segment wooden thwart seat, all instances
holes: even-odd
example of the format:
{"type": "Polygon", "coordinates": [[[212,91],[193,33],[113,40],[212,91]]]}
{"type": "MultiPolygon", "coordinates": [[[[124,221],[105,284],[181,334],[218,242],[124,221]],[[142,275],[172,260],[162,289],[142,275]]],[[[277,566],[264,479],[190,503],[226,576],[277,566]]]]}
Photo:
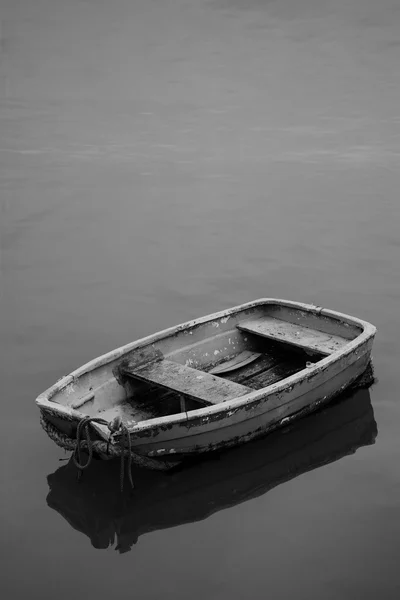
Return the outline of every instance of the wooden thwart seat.
{"type": "Polygon", "coordinates": [[[129,362],[123,365],[121,370],[124,374],[145,382],[157,385],[164,388],[175,391],[203,404],[216,404],[242,396],[252,391],[250,388],[196,369],[167,360],[160,360],[143,364],[139,366],[129,362]]]}
{"type": "Polygon", "coordinates": [[[328,355],[344,347],[350,340],[334,335],[328,334],[323,332],[268,316],[257,318],[247,320],[237,325],[237,329],[247,332],[265,337],[275,341],[284,342],[304,349],[308,349],[323,354],[328,355]]]}

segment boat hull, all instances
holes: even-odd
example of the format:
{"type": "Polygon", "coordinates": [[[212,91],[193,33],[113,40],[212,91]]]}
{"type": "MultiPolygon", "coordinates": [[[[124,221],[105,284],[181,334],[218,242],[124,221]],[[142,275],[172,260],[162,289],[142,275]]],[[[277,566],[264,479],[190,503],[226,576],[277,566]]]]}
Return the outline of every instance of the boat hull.
{"type": "MultiPolygon", "coordinates": [[[[181,364],[208,371],[204,361],[213,356],[228,358],[231,351],[239,352],[250,349],[239,344],[247,342],[247,336],[238,337],[237,328],[244,318],[259,317],[267,310],[283,311],[290,322],[299,328],[303,325],[312,329],[321,329],[326,337],[340,335],[344,342],[343,347],[314,362],[303,363],[307,367],[284,379],[260,389],[250,389],[244,395],[225,402],[193,409],[183,409],[171,415],[125,421],[132,448],[139,455],[164,460],[179,460],[186,455],[200,454],[238,445],[261,436],[327,404],[355,382],[366,370],[371,360],[371,352],[376,330],[371,324],[353,317],[311,305],[277,299],[261,299],[186,323],[152,335],[117,349],[90,362],[60,380],[38,397],[36,401],[45,420],[71,440],[75,438],[77,425],[82,419],[101,417],[110,406],[112,411],[130,400],[130,395],[119,375],[118,369],[125,357],[152,347],[181,364]]],[[[91,421],[92,437],[120,448],[123,442],[122,436],[115,434],[111,440],[108,426],[91,421]]],[[[133,401],[137,390],[133,388],[133,401]]],[[[103,451],[100,458],[107,458],[103,451]]]]}

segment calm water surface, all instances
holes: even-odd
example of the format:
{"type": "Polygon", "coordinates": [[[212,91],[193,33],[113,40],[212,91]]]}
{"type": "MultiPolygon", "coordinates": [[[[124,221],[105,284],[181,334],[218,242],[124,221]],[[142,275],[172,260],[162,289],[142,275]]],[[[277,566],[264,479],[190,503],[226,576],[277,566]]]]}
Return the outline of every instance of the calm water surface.
{"type": "Polygon", "coordinates": [[[5,598],[112,598],[231,599],[254,598],[395,599],[400,594],[400,412],[398,379],[400,352],[400,3],[390,0],[2,0],[0,16],[0,230],[2,439],[1,586],[5,598]],[[348,412],[340,410],[310,422],[300,432],[283,435],[204,466],[189,475],[167,480],[137,474],[136,503],[130,513],[114,507],[109,488],[119,473],[104,470],[104,485],[96,467],[77,492],[61,451],[42,432],[33,398],[59,377],[97,355],[156,330],[264,295],[307,301],[360,316],[379,327],[373,356],[379,381],[368,394],[354,396],[348,412]],[[124,539],[126,553],[116,550],[115,531],[124,539]],[[277,455],[277,471],[264,460],[277,455]],[[317,441],[319,428],[327,437],[317,441]]]}

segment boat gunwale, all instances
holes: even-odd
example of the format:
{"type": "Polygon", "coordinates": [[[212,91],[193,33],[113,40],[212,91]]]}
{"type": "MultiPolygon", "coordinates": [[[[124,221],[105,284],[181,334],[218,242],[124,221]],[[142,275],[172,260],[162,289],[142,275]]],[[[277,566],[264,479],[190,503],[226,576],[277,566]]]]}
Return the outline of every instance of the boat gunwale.
{"type": "MultiPolygon", "coordinates": [[[[271,304],[304,311],[319,316],[331,317],[342,322],[357,326],[362,329],[361,333],[343,347],[320,360],[312,367],[308,367],[284,379],[258,390],[253,390],[247,394],[219,404],[203,406],[192,411],[157,417],[136,423],[128,428],[131,433],[136,433],[162,426],[173,425],[203,417],[212,417],[218,413],[238,409],[273,394],[278,393],[301,382],[305,377],[305,371],[309,377],[317,372],[322,372],[339,360],[353,353],[375,335],[376,331],[375,326],[368,322],[346,314],[321,307],[316,305],[287,300],[271,298],[263,298],[239,305],[186,322],[163,330],[144,337],[120,347],[91,360],[60,379],[36,398],[36,403],[40,409],[48,409],[70,419],[81,419],[86,415],[76,409],[55,402],[50,399],[81,377],[89,372],[106,365],[122,357],[130,351],[156,342],[162,339],[202,324],[227,317],[242,311],[264,305],[271,304]]],[[[94,427],[103,438],[108,439],[110,433],[106,426],[93,423],[94,427]]]]}

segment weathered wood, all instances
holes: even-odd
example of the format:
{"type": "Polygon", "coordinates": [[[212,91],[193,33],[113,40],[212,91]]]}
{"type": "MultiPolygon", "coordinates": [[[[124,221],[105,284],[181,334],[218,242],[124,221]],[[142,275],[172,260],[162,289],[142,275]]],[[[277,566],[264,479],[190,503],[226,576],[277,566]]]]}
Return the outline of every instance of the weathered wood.
{"type": "Polygon", "coordinates": [[[128,362],[121,367],[121,371],[126,375],[184,394],[190,398],[203,404],[216,404],[242,396],[250,392],[249,388],[207,373],[171,361],[163,360],[137,367],[133,366],[128,362]]]}
{"type": "Polygon", "coordinates": [[[218,365],[209,371],[208,372],[215,375],[228,373],[229,372],[240,369],[249,364],[257,360],[261,355],[260,353],[248,351],[243,351],[232,359],[224,362],[218,365]]]}
{"type": "MultiPolygon", "coordinates": [[[[151,411],[160,412],[165,415],[174,414],[180,405],[181,395],[176,391],[158,386],[153,384],[141,382],[143,385],[143,389],[136,393],[134,403],[142,409],[151,411]]],[[[273,367],[277,366],[282,363],[283,358],[274,356],[265,355],[261,355],[259,359],[246,365],[242,368],[218,375],[231,381],[257,389],[259,389],[250,383],[254,377],[261,375],[273,367]]],[[[186,411],[198,408],[198,403],[191,401],[186,397],[185,406],[186,411]]]]}
{"type": "Polygon", "coordinates": [[[72,403],[70,408],[77,409],[81,407],[88,402],[94,400],[95,396],[94,392],[91,391],[85,395],[72,403]]]}
{"type": "Polygon", "coordinates": [[[152,345],[139,349],[138,349],[131,353],[122,361],[120,367],[123,372],[125,364],[129,364],[132,368],[140,367],[139,366],[163,359],[164,356],[160,350],[152,345]]]}
{"type": "MultiPolygon", "coordinates": [[[[295,364],[284,356],[280,356],[260,355],[259,359],[246,365],[242,368],[218,375],[233,382],[247,386],[253,389],[259,389],[287,377],[290,369],[294,372],[298,371],[305,367],[299,362],[295,364]],[[261,385],[261,381],[265,381],[265,386],[261,385]]],[[[180,404],[181,396],[178,392],[152,384],[147,384],[142,391],[135,395],[134,403],[142,409],[142,410],[160,412],[165,415],[172,414],[177,411],[179,405],[182,413],[182,407],[180,404]]],[[[198,403],[191,401],[186,397],[185,406],[186,411],[198,408],[198,403]]]]}
{"type": "Polygon", "coordinates": [[[326,355],[332,354],[334,352],[343,348],[349,341],[339,336],[327,334],[322,332],[271,317],[267,316],[260,319],[250,319],[236,325],[240,330],[265,337],[274,340],[287,343],[304,349],[308,349],[326,355]]]}
{"type": "Polygon", "coordinates": [[[288,377],[301,370],[303,366],[299,364],[282,362],[275,365],[270,368],[263,371],[256,375],[246,382],[248,386],[254,389],[261,389],[269,386],[288,377]]]}
{"type": "Polygon", "coordinates": [[[318,330],[329,335],[337,335],[349,340],[353,340],[362,332],[362,328],[357,324],[344,321],[342,318],[327,316],[324,310],[318,309],[316,313],[304,310],[299,310],[279,305],[276,305],[268,311],[268,315],[275,318],[298,325],[299,324],[305,327],[318,330]]]}
{"type": "Polygon", "coordinates": [[[249,365],[244,369],[237,372],[231,372],[224,375],[231,380],[244,385],[249,385],[248,381],[250,381],[256,376],[277,365],[282,361],[282,357],[273,356],[267,355],[263,355],[260,359],[249,365]]]}

